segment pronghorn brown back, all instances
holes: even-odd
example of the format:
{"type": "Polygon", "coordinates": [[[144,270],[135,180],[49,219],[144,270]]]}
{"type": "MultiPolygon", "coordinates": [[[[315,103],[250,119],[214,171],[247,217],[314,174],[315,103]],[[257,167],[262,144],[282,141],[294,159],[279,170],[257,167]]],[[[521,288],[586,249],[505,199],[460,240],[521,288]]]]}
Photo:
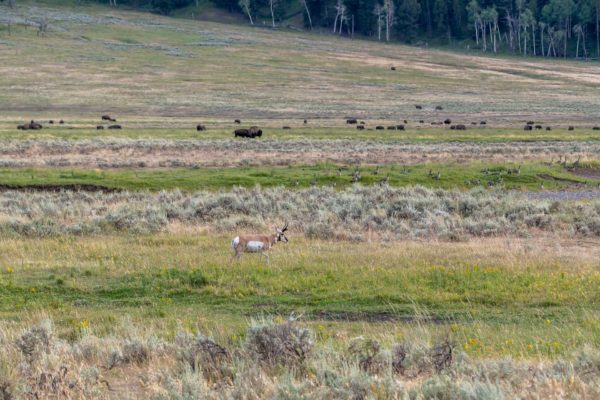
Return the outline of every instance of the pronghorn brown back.
{"type": "Polygon", "coordinates": [[[245,252],[254,253],[259,253],[266,256],[268,262],[270,257],[265,253],[272,248],[274,244],[280,241],[288,242],[285,232],[288,228],[287,222],[282,229],[276,229],[275,233],[269,235],[263,234],[249,234],[236,236],[232,241],[231,245],[235,253],[233,258],[239,259],[241,257],[241,253],[245,252]]]}

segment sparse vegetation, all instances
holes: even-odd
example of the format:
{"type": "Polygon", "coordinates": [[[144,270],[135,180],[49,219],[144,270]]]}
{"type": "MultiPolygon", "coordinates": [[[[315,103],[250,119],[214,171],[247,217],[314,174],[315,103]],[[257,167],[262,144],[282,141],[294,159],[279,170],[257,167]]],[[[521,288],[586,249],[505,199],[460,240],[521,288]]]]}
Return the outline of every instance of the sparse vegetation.
{"type": "MultiPolygon", "coordinates": [[[[232,398],[372,398],[392,399],[396,398],[481,399],[500,399],[523,396],[543,396],[548,399],[560,399],[562,391],[569,391],[571,398],[586,398],[600,395],[598,388],[600,355],[595,349],[583,348],[562,361],[539,363],[516,361],[509,358],[496,361],[471,359],[463,350],[456,348],[441,368],[436,362],[438,348],[453,349],[446,343],[436,344],[429,332],[421,330],[421,338],[411,338],[410,344],[392,344],[393,352],[372,340],[356,338],[348,351],[333,348],[329,345],[321,345],[302,360],[305,368],[297,369],[297,353],[279,345],[298,341],[298,335],[312,335],[309,331],[296,323],[288,322],[260,327],[260,341],[273,343],[259,352],[266,351],[282,362],[275,369],[269,364],[252,364],[256,349],[233,344],[230,351],[207,338],[190,339],[188,333],[179,333],[175,342],[158,340],[152,336],[144,339],[145,356],[155,359],[157,363],[119,364],[107,369],[102,367],[108,349],[115,346],[126,349],[132,346],[130,340],[121,338],[102,339],[89,332],[71,344],[47,332],[51,340],[42,344],[49,347],[36,365],[14,369],[10,376],[1,376],[11,380],[2,387],[3,400],[22,397],[46,398],[59,397],[104,399],[117,389],[121,395],[150,397],[156,399],[205,398],[213,399],[232,398]],[[205,354],[192,365],[180,358],[182,348],[205,354]],[[357,358],[357,346],[369,347],[378,359],[376,369],[371,356],[357,358]],[[412,374],[398,367],[397,355],[401,346],[403,360],[410,359],[412,374]],[[128,382],[125,376],[134,371],[140,382],[128,382]],[[213,374],[226,364],[227,375],[213,374]],[[201,370],[195,367],[199,360],[203,361],[201,370]],[[216,359],[211,354],[221,354],[216,359]]],[[[4,360],[3,367],[22,364],[28,359],[14,350],[13,331],[5,331],[5,341],[0,344],[4,360]]],[[[249,328],[247,341],[257,341],[257,328],[249,328]]]]}

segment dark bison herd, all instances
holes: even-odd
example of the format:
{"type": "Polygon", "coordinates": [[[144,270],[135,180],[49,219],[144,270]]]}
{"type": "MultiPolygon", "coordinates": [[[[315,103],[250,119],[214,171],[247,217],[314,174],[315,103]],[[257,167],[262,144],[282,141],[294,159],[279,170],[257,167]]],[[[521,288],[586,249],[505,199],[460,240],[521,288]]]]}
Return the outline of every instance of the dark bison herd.
{"type": "MultiPolygon", "coordinates": [[[[261,137],[263,132],[258,126],[252,126],[248,128],[234,129],[234,137],[252,138],[261,137]]],[[[102,115],[100,120],[114,123],[109,125],[97,125],[96,130],[113,129],[122,129],[122,125],[114,124],[117,120],[109,115],[102,115]]],[[[446,125],[452,130],[466,130],[467,126],[463,124],[452,124],[451,118],[447,118],[441,122],[431,122],[431,125],[446,125]]],[[[525,131],[541,130],[552,131],[552,126],[544,126],[533,121],[527,121],[524,126],[525,131]]],[[[39,130],[43,128],[41,123],[32,120],[28,123],[17,125],[18,130],[39,130]]],[[[377,125],[373,128],[376,130],[398,130],[405,131],[408,120],[403,120],[405,124],[389,125],[387,126],[377,125]]],[[[361,130],[367,129],[365,121],[352,117],[345,118],[346,124],[352,125],[356,125],[356,129],[361,130]]],[[[199,132],[208,130],[206,126],[202,124],[197,124],[195,129],[199,132]]],[[[479,125],[483,126],[488,124],[483,120],[479,122],[471,122],[470,124],[474,126],[479,125]]],[[[568,131],[575,131],[575,126],[568,126],[568,131]]],[[[46,121],[51,125],[55,124],[55,119],[46,121]]],[[[235,119],[234,124],[241,124],[241,119],[235,119]]],[[[600,126],[593,126],[592,129],[596,131],[600,130],[600,126]]],[[[65,121],[61,119],[57,123],[61,125],[65,124],[65,121]]],[[[291,129],[291,126],[283,126],[282,129],[286,130],[291,129]]],[[[418,109],[423,109],[423,105],[414,105],[418,109]]],[[[442,110],[442,106],[436,106],[435,110],[442,110]]],[[[425,122],[422,118],[418,124],[424,124],[425,122]]],[[[307,124],[308,120],[304,118],[303,123],[307,124]]],[[[367,130],[374,130],[372,128],[367,130]]]]}

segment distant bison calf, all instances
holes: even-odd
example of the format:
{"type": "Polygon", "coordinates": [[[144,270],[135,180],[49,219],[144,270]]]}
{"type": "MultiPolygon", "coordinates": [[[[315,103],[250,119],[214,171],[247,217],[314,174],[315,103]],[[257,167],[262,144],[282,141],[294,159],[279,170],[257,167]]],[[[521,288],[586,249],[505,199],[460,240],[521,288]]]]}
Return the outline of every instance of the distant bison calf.
{"type": "Polygon", "coordinates": [[[98,130],[103,130],[104,128],[104,126],[102,125],[97,125],[96,128],[98,130]]]}
{"type": "Polygon", "coordinates": [[[196,130],[199,131],[205,131],[206,129],[205,125],[199,124],[196,126],[196,130]]]}

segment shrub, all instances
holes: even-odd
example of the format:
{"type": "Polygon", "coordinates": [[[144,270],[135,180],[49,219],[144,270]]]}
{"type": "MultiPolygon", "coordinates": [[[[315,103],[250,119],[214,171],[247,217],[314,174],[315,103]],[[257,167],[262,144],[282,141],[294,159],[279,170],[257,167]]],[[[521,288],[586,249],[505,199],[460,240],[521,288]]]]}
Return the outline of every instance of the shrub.
{"type": "Polygon", "coordinates": [[[288,321],[284,323],[276,325],[266,322],[259,324],[255,323],[248,329],[245,347],[246,351],[264,366],[269,367],[285,366],[293,368],[303,368],[307,359],[310,355],[313,349],[314,344],[312,334],[309,330],[299,327],[294,321],[288,321]]]}

